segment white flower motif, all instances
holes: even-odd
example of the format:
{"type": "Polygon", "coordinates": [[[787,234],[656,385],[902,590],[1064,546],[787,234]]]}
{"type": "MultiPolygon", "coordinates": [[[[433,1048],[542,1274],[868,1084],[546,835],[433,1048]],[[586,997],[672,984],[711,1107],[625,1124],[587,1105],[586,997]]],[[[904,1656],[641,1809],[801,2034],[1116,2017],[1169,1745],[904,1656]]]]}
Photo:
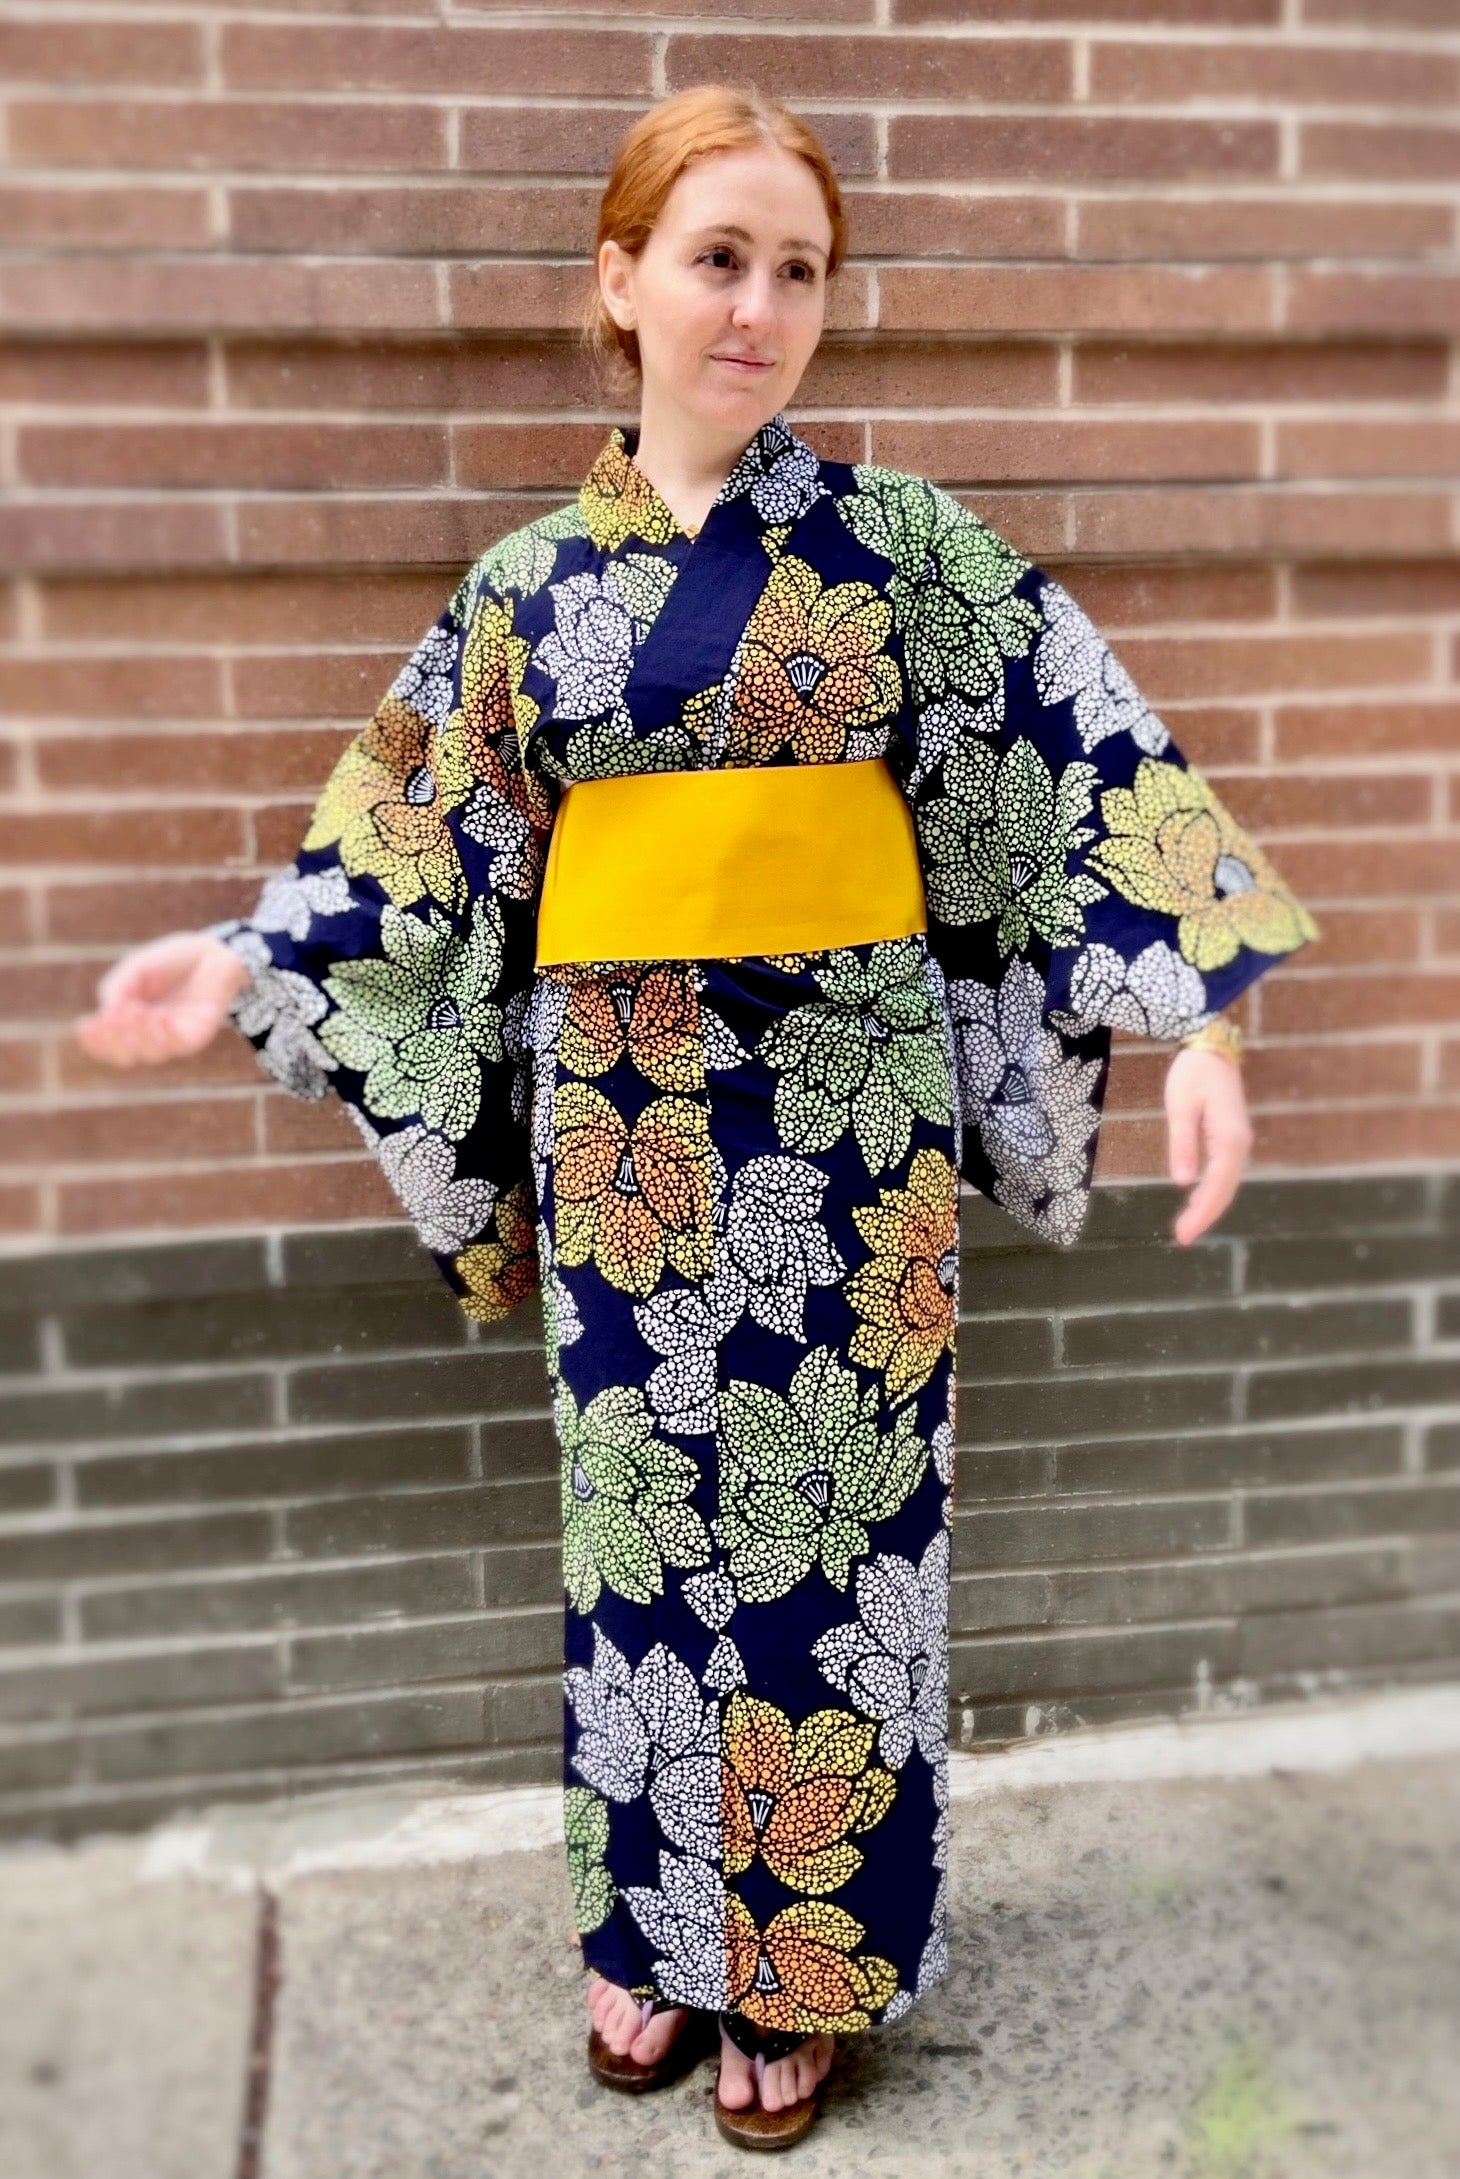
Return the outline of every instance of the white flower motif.
{"type": "Polygon", "coordinates": [[[748,1684],[748,1676],[738,1645],[728,1636],[722,1635],[717,1641],[707,1662],[702,1683],[721,1695],[734,1686],[748,1684]]]}
{"type": "Polygon", "coordinates": [[[804,1306],[809,1285],[833,1285],[847,1268],[820,1218],[828,1176],[804,1158],[774,1154],[750,1158],[735,1173],[728,1200],[717,1202],[715,1222],[722,1239],[715,1275],[724,1291],[727,1317],[733,1323],[747,1305],[752,1318],[764,1327],[805,1344],[804,1306]]]}
{"type": "Polygon", "coordinates": [[[438,624],[428,631],[398,674],[388,693],[408,706],[420,717],[436,728],[443,727],[455,701],[454,668],[461,633],[454,626],[438,624]]]}
{"type": "Polygon", "coordinates": [[[683,1582],[683,1595],[698,1618],[713,1631],[723,1632],[729,1625],[737,1604],[736,1584],[728,1571],[722,1568],[714,1568],[692,1573],[683,1582]]]}
{"type": "Polygon", "coordinates": [[[336,864],[320,872],[301,874],[295,864],[267,879],[249,921],[260,931],[285,931],[296,943],[304,940],[315,917],[347,914],[355,903],[345,871],[336,864]]]}
{"type": "Polygon", "coordinates": [[[556,624],[537,644],[533,660],[555,682],[554,716],[563,720],[583,721],[600,718],[618,707],[633,667],[637,640],[633,615],[625,605],[616,581],[607,570],[602,576],[584,572],[550,585],[556,624]]]}
{"type": "Polygon", "coordinates": [[[1158,1038],[1183,1036],[1210,1014],[1206,989],[1202,975],[1167,942],[1156,939],[1129,960],[1104,943],[1091,943],[1081,950],[1072,969],[1069,992],[1070,1012],[1076,1019],[1077,1031],[1098,1022],[1158,1038]]]}
{"type": "Polygon", "coordinates": [[[721,2010],[729,2003],[724,1941],[724,1890],[722,1869],[711,1861],[693,1856],[679,1857],[660,1849],[660,1888],[640,1885],[623,1886],[620,1891],[645,1934],[661,1955],[653,1961],[653,1974],[662,1994],[669,2000],[703,2010],[721,2010]]]}
{"type": "Polygon", "coordinates": [[[720,1780],[718,1707],[701,1695],[691,1669],[662,1642],[655,1644],[632,1674],[622,1652],[594,1622],[593,1667],[571,1666],[564,1671],[564,1687],[580,1728],[572,1763],[579,1776],[613,1800],[635,1800],[646,1790],[666,1837],[687,1851],[711,1857],[718,1853],[720,1780]]]}
{"type": "Polygon", "coordinates": [[[901,1769],[916,1742],[930,1767],[946,1759],[948,1662],[947,1653],[947,1600],[950,1545],[946,1527],[933,1536],[917,1565],[900,1555],[882,1552],[858,1565],[854,1582],[860,1618],[834,1626],[812,1644],[812,1653],[824,1675],[864,1715],[882,1720],[878,1743],[881,1759],[892,1769],[901,1769]]]}
{"type": "Polygon", "coordinates": [[[1048,706],[1073,698],[1075,724],[1086,754],[1109,735],[1124,731],[1147,754],[1160,755],[1170,740],[1168,729],[1146,701],[1131,676],[1076,600],[1055,579],[1046,576],[1040,592],[1045,622],[1032,654],[1034,675],[1041,702],[1048,706]]]}
{"type": "Polygon", "coordinates": [[[275,968],[266,941],[255,931],[243,928],[227,938],[226,943],[251,969],[251,980],[237,996],[230,1011],[234,1023],[250,1040],[264,1039],[257,1047],[260,1064],[292,1094],[312,1101],[325,1097],[336,1061],[311,1031],[329,1011],[327,997],[310,979],[294,971],[275,968]]]}
{"type": "Polygon", "coordinates": [[[425,1248],[439,1254],[455,1253],[477,1237],[487,1224],[499,1190],[486,1178],[456,1178],[456,1150],[444,1137],[416,1123],[382,1138],[376,1153],[388,1181],[415,1222],[425,1248]]]}

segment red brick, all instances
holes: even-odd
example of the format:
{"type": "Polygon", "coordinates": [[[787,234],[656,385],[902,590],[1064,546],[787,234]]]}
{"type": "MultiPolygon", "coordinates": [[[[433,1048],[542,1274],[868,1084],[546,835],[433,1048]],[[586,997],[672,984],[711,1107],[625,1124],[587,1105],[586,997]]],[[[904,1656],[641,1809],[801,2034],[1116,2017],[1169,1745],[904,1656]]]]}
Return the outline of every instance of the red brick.
{"type": "Polygon", "coordinates": [[[205,191],[164,186],[107,190],[82,187],[69,189],[13,184],[0,193],[0,241],[11,247],[64,249],[73,248],[109,250],[202,248],[210,241],[210,214],[205,191]]]}
{"type": "Polygon", "coordinates": [[[201,28],[183,21],[157,22],[134,20],[15,21],[0,24],[0,82],[11,84],[33,82],[59,86],[195,86],[203,81],[204,57],[201,28]]]}
{"type": "MultiPolygon", "coordinates": [[[[888,190],[862,189],[847,198],[850,259],[867,257],[1061,259],[1067,256],[1065,206],[1053,196],[1007,194],[975,196],[911,189],[888,190]]],[[[877,359],[880,363],[887,352],[879,347],[877,359]]]]}
{"type": "Polygon", "coordinates": [[[1330,974],[1320,977],[1273,977],[1264,999],[1264,1025],[1277,1033],[1321,1032],[1329,1029],[1382,1028],[1413,1025],[1423,1027],[1460,1016],[1460,975],[1445,970],[1402,972],[1390,966],[1381,974],[1330,974]]]}
{"type": "Polygon", "coordinates": [[[447,478],[447,440],[444,426],[423,424],[374,424],[367,431],[352,423],[189,423],[121,426],[49,424],[20,427],[16,435],[16,471],[24,482],[51,485],[269,489],[350,488],[444,483],[447,478]]]}
{"type": "MultiPolygon", "coordinates": [[[[525,366],[520,346],[507,340],[470,342],[438,339],[331,346],[284,340],[232,341],[222,349],[227,403],[231,408],[363,410],[489,411],[521,405],[525,366]]],[[[551,410],[601,404],[591,393],[588,365],[569,343],[551,343],[534,348],[531,363],[532,404],[551,410]]]]}
{"type": "Polygon", "coordinates": [[[1276,707],[1274,714],[1274,753],[1280,762],[1297,762],[1323,756],[1370,755],[1377,757],[1408,753],[1450,754],[1460,748],[1460,699],[1443,697],[1396,702],[1334,703],[1276,707]]]}
{"type": "Polygon", "coordinates": [[[307,1102],[284,1094],[268,1096],[263,1108],[263,1146],[268,1155],[302,1155],[337,1154],[358,1149],[360,1137],[339,1098],[331,1096],[317,1102],[307,1102]]]}
{"type": "MultiPolygon", "coordinates": [[[[251,1152],[255,1138],[255,1099],[237,1097],[187,1101],[170,1096],[145,1102],[91,1103],[10,1111],[8,1125],[0,1131],[0,1165],[67,1166],[82,1164],[176,1163],[187,1159],[235,1157],[251,1152]]],[[[125,1079],[129,1088],[145,1077],[130,1072],[125,1079]]]]}
{"type": "Polygon", "coordinates": [[[413,643],[438,614],[447,597],[443,582],[430,573],[351,574],[342,570],[284,576],[231,570],[202,575],[59,578],[36,585],[42,632],[49,642],[77,638],[99,642],[125,637],[135,640],[214,645],[262,645],[364,642],[394,648],[413,643]]]}
{"type": "Polygon", "coordinates": [[[312,568],[344,563],[381,567],[431,564],[458,578],[493,541],[537,515],[562,504],[567,495],[560,493],[517,497],[459,496],[360,498],[337,502],[326,499],[244,501],[237,510],[238,558],[243,564],[279,566],[302,562],[312,568]]]}
{"type": "Polygon", "coordinates": [[[173,409],[205,406],[209,398],[207,351],[201,344],[146,341],[78,345],[73,341],[30,340],[0,347],[0,401],[50,407],[102,402],[111,407],[135,405],[173,409]]]}
{"type": "Polygon", "coordinates": [[[1068,100],[1074,88],[1073,45],[1052,39],[940,39],[898,37],[876,30],[859,35],[836,35],[821,31],[796,35],[671,32],[666,45],[665,78],[668,91],[711,80],[753,80],[769,95],[801,103],[818,98],[858,101],[874,83],[879,99],[929,99],[944,103],[966,100],[1026,104],[1068,100]]]}
{"type": "MultiPolygon", "coordinates": [[[[1424,184],[1460,179],[1460,130],[1428,121],[1407,119],[1402,122],[1369,123],[1356,121],[1303,123],[1299,132],[1299,163],[1302,176],[1322,179],[1330,177],[1345,181],[1374,180],[1424,184]]],[[[1422,56],[1436,66],[1439,79],[1452,86],[1455,63],[1438,55],[1422,56]]]]}
{"type": "Polygon", "coordinates": [[[229,191],[229,233],[235,248],[243,251],[325,253],[332,255],[423,256],[478,255],[489,246],[494,254],[591,253],[598,198],[597,190],[482,184],[425,189],[385,184],[240,184],[229,191]]]}
{"type": "Polygon", "coordinates": [[[653,36],[641,31],[557,29],[547,38],[537,26],[438,25],[425,28],[348,24],[285,26],[236,23],[224,26],[219,45],[224,80],[230,88],[290,93],[370,91],[469,95],[488,90],[495,96],[599,95],[611,83],[617,96],[648,95],[653,89],[653,36]]]}
{"type": "MultiPolygon", "coordinates": [[[[458,167],[463,171],[502,175],[559,174],[593,176],[600,190],[624,136],[651,100],[638,107],[554,106],[524,102],[494,106],[464,106],[459,117],[458,167]]],[[[844,183],[877,173],[875,128],[870,113],[803,108],[824,143],[844,183]]]]}
{"type": "Polygon", "coordinates": [[[1096,102],[1145,102],[1168,104],[1191,100],[1231,99],[1245,107],[1264,97],[1287,105],[1333,105],[1348,101],[1364,105],[1450,104],[1460,92],[1460,65],[1453,55],[1402,48],[1332,47],[1309,42],[1255,44],[1235,41],[1203,44],[1189,40],[1164,45],[1153,40],[1123,43],[1095,41],[1090,54],[1090,97],[1096,102]]]}
{"type": "Polygon", "coordinates": [[[1278,475],[1315,476],[1460,477],[1460,423],[1433,418],[1402,420],[1354,415],[1334,420],[1279,422],[1275,435],[1275,470],[1278,475]]]}
{"type": "Polygon", "coordinates": [[[925,333],[1034,331],[1062,335],[1124,331],[1261,333],[1274,323],[1274,295],[1268,270],[1256,267],[1198,268],[1189,273],[1165,268],[1071,267],[886,268],[879,275],[879,326],[925,333]]]}
{"type": "Polygon", "coordinates": [[[39,1040],[16,1037],[0,1038],[0,1095],[19,1096],[39,1091],[42,1085],[44,1047],[39,1040]]]}
{"type": "MultiPolygon", "coordinates": [[[[1445,549],[1450,539],[1450,495],[1438,490],[1350,493],[1332,490],[1194,487],[1183,489],[1111,490],[1073,495],[1073,542],[1080,551],[1148,555],[1155,552],[1304,554],[1348,548],[1354,552],[1411,554],[1445,549]]],[[[1415,671],[1427,676],[1428,663],[1415,671]]]]}
{"type": "Polygon", "coordinates": [[[1239,776],[1224,774],[1217,783],[1223,797],[1257,837],[1301,828],[1390,829],[1406,825],[1428,830],[1433,806],[1432,780],[1418,772],[1350,773],[1316,770],[1295,774],[1266,770],[1239,776]]]}
{"type": "Polygon", "coordinates": [[[1130,198],[1092,198],[1078,202],[1076,256],[1097,259],[1255,259],[1392,255],[1413,255],[1447,248],[1453,236],[1453,216],[1448,205],[1348,199],[1163,198],[1153,192],[1130,198]]]}
{"type": "Polygon", "coordinates": [[[31,888],[14,885],[7,885],[0,889],[0,942],[7,946],[22,946],[33,936],[34,922],[34,909],[31,888]]]}
{"type": "Polygon", "coordinates": [[[400,1217],[400,1205],[373,1159],[342,1159],[282,1165],[233,1165],[202,1172],[160,1172],[144,1176],[57,1183],[59,1230],[68,1233],[210,1227],[243,1227],[400,1217]]]}
{"type": "Polygon", "coordinates": [[[1094,620],[1107,631],[1167,621],[1218,622],[1266,620],[1276,616],[1278,600],[1276,570],[1262,564],[1182,565],[1162,562],[1072,569],[1061,575],[1060,563],[1045,561],[1047,571],[1060,576],[1094,620]]]}
{"type": "Polygon", "coordinates": [[[1193,478],[1256,476],[1260,465],[1260,439],[1255,423],[1213,420],[1160,423],[1012,418],[990,422],[939,421],[934,423],[873,420],[871,459],[948,482],[993,479],[1054,481],[1113,478],[1193,478]]]}
{"type": "Polygon", "coordinates": [[[278,805],[257,811],[253,819],[257,861],[266,869],[292,861],[309,826],[314,797],[309,800],[278,805]]]}
{"type": "Polygon", "coordinates": [[[220,563],[230,558],[221,507],[215,503],[159,500],[52,502],[38,500],[26,504],[17,499],[7,508],[0,508],[0,565],[31,571],[91,568],[119,569],[220,563]]]}
{"type": "MultiPolygon", "coordinates": [[[[1329,901],[1322,914],[1322,935],[1300,956],[1306,963],[1332,968],[1401,964],[1411,968],[1421,957],[1424,910],[1395,902],[1375,906],[1329,901]]],[[[1283,859],[1285,870],[1290,859],[1289,847],[1284,846],[1283,859]]]]}
{"type": "Polygon", "coordinates": [[[17,99],[9,108],[10,156],[19,165],[189,170],[440,170],[446,166],[446,116],[443,108],[376,101],[236,100],[159,101],[79,98],[57,101],[17,99]]]}
{"type": "Polygon", "coordinates": [[[32,1186],[7,1186],[0,1186],[0,1229],[10,1233],[28,1233],[38,1231],[41,1224],[41,1200],[39,1190],[32,1186]]]}
{"type": "Polygon", "coordinates": [[[894,179],[982,180],[1039,179],[1058,183],[1275,178],[1279,169],[1280,137],[1275,121],[1166,119],[1043,113],[1017,116],[1000,114],[958,115],[893,114],[888,123],[888,173],[894,179]]]}
{"type": "Polygon", "coordinates": [[[136,794],[153,787],[165,793],[275,793],[322,784],[343,743],[338,731],[252,733],[211,729],[160,735],[62,736],[40,746],[35,754],[41,787],[96,794],[112,789],[136,794]]]}
{"type": "Polygon", "coordinates": [[[1435,898],[1450,901],[1455,893],[1455,847],[1452,839],[1416,838],[1411,835],[1391,840],[1367,838],[1344,842],[1337,852],[1332,842],[1294,837],[1284,842],[1281,853],[1284,878],[1322,922],[1327,899],[1350,904],[1355,900],[1435,898]]]}
{"type": "MultiPolygon", "coordinates": [[[[404,663],[403,650],[338,653],[320,649],[268,657],[252,656],[238,659],[233,670],[237,709],[242,716],[281,719],[329,717],[361,721],[374,710],[404,663]]],[[[342,747],[338,733],[308,738],[320,747],[332,744],[331,763],[342,747]]]]}
{"type": "MultiPolygon", "coordinates": [[[[225,1028],[207,1047],[189,1057],[148,1067],[144,1079],[156,1091],[235,1087],[257,1090],[267,1086],[267,1079],[251,1046],[239,1035],[225,1028]]],[[[61,1093],[116,1092],[120,1078],[116,1068],[90,1057],[69,1034],[57,1039],[51,1062],[61,1093]]],[[[161,934],[167,923],[134,935],[144,938],[161,934]]]]}
{"type": "Polygon", "coordinates": [[[1299,688],[1326,690],[1348,686],[1387,685],[1425,678],[1429,654],[1428,642],[1420,636],[1323,633],[1311,635],[1245,630],[1238,636],[1128,637],[1121,640],[1120,656],[1144,693],[1155,703],[1167,695],[1223,696],[1299,688]]]}
{"type": "Polygon", "coordinates": [[[67,1024],[94,1006],[97,983],[117,951],[114,947],[89,959],[32,957],[15,960],[0,959],[0,1021],[34,1023],[59,1022],[67,1024]]]}
{"type": "Polygon", "coordinates": [[[1286,319],[1291,328],[1324,333],[1379,332],[1387,328],[1394,334],[1434,333],[1449,336],[1460,330],[1460,277],[1443,271],[1361,272],[1294,268],[1289,280],[1286,319]]]}
{"type": "Polygon", "coordinates": [[[42,921],[46,936],[56,944],[137,943],[173,930],[200,928],[230,916],[246,914],[254,905],[259,891],[258,877],[250,872],[231,875],[164,879],[131,876],[125,885],[58,882],[44,888],[42,921]]]}
{"type": "Polygon", "coordinates": [[[1303,0],[1304,20],[1316,26],[1370,26],[1382,30],[1398,28],[1454,30],[1453,0],[1303,0]]]}
{"type": "Polygon", "coordinates": [[[18,329],[49,331],[68,328],[211,331],[275,326],[288,330],[416,330],[439,323],[435,275],[430,265],[345,263],[315,266],[266,259],[256,262],[166,258],[134,261],[76,256],[0,267],[0,301],[8,323],[18,329]]]}
{"type": "Polygon", "coordinates": [[[1291,569],[1292,608],[1299,615],[1360,617],[1449,614],[1460,612],[1460,566],[1452,557],[1425,560],[1351,563],[1318,561],[1291,569]]]}
{"type": "MultiPolygon", "coordinates": [[[[1173,25],[1188,29],[1214,27],[1246,28],[1276,26],[1282,19],[1284,0],[891,0],[891,20],[901,23],[1041,23],[1173,25]]],[[[1401,4],[1422,4],[1422,0],[1401,0],[1401,4]]]]}
{"type": "Polygon", "coordinates": [[[241,860],[244,845],[241,815],[234,809],[204,806],[185,808],[144,805],[111,809],[0,812],[0,862],[47,864],[77,863],[127,868],[136,865],[176,864],[196,867],[241,860]]]}
{"type": "Polygon", "coordinates": [[[5,714],[38,717],[105,718],[188,716],[218,717],[223,707],[221,669],[216,661],[199,657],[149,656],[60,655],[20,657],[12,654],[6,661],[0,706],[5,714]]]}
{"type": "Polygon", "coordinates": [[[1282,341],[1192,345],[1162,342],[1143,347],[1092,342],[1077,349],[1073,358],[1073,398],[1076,404],[1192,402],[1277,404],[1287,401],[1303,404],[1361,399],[1397,400],[1434,399],[1444,394],[1448,369],[1447,353],[1440,343],[1313,344],[1282,341]]]}

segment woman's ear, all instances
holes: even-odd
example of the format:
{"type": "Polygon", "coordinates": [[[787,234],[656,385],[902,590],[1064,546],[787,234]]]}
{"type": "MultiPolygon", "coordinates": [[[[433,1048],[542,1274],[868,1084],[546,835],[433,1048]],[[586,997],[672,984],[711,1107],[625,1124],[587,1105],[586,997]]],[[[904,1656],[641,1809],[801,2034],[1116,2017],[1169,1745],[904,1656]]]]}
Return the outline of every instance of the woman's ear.
{"type": "Polygon", "coordinates": [[[632,259],[613,238],[607,238],[600,247],[597,259],[599,284],[606,305],[617,324],[624,330],[632,330],[636,321],[632,292],[632,259]]]}

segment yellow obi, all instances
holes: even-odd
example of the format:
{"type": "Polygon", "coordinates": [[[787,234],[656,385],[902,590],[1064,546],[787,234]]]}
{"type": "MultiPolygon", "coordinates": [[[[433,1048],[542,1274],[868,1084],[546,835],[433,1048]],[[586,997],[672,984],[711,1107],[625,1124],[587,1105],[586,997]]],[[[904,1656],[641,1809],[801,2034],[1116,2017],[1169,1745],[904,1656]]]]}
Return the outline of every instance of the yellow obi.
{"type": "Polygon", "coordinates": [[[570,783],[563,791],[551,836],[538,915],[536,962],[724,957],[809,951],[925,931],[926,905],[912,813],[884,757],[844,762],[654,772],[570,783]]]}

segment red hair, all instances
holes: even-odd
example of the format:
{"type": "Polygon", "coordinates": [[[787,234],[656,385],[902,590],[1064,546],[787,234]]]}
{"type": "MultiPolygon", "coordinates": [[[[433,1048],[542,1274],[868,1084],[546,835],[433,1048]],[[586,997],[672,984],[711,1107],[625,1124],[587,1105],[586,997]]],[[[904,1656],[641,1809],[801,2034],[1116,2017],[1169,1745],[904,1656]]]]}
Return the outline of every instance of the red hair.
{"type": "MultiPolygon", "coordinates": [[[[636,121],[623,139],[600,203],[593,263],[605,240],[612,239],[635,258],[643,248],[679,175],[693,160],[718,152],[778,147],[804,160],[819,183],[833,232],[826,272],[829,278],[838,269],[846,250],[846,218],[839,184],[827,149],[811,126],[785,106],[752,87],[709,83],[687,87],[657,103],[636,121]]],[[[618,326],[596,285],[582,321],[583,342],[609,382],[638,377],[641,367],[636,331],[618,326]]]]}

